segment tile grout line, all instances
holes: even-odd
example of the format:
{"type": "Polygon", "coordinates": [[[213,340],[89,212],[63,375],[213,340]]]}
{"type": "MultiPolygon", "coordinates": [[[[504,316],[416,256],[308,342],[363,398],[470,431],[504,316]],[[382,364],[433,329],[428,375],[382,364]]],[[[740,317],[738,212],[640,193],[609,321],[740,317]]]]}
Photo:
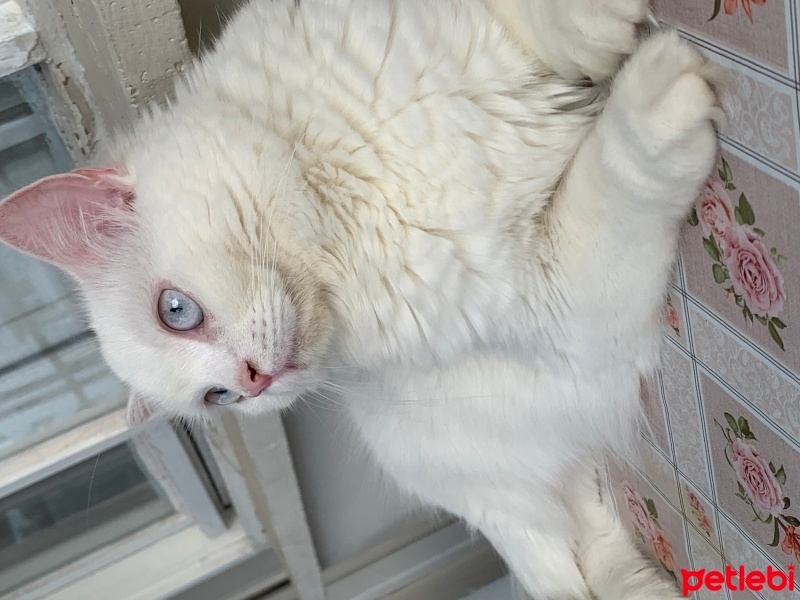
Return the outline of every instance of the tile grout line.
{"type": "Polygon", "coordinates": [[[800,386],[800,376],[792,372],[792,370],[779,362],[753,341],[748,338],[711,308],[706,306],[703,302],[691,294],[687,293],[688,302],[694,306],[697,310],[705,314],[709,319],[714,321],[723,331],[736,339],[754,353],[763,362],[769,363],[775,370],[780,372],[796,386],[800,386]]]}
{"type": "MultiPolygon", "coordinates": [[[[720,43],[703,38],[681,26],[677,27],[681,36],[692,43],[707,51],[722,57],[750,72],[757,73],[793,90],[798,89],[798,84],[790,73],[783,73],[753,57],[742,54],[738,54],[733,50],[724,46],[720,43]]],[[[791,71],[791,62],[788,67],[791,71]]]]}

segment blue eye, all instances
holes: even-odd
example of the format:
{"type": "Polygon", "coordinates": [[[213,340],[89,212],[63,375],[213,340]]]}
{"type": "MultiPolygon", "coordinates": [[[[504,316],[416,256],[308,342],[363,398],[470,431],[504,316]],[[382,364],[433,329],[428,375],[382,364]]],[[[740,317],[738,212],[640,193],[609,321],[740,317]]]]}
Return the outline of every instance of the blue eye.
{"type": "Polygon", "coordinates": [[[202,310],[193,300],[178,290],[166,289],[161,292],[158,302],[158,309],[159,317],[164,325],[169,328],[176,331],[189,331],[197,328],[203,323],[204,317],[202,310]]]}
{"type": "Polygon", "coordinates": [[[207,404],[221,405],[222,406],[232,404],[241,399],[241,395],[222,387],[212,387],[205,394],[204,399],[207,404]]]}

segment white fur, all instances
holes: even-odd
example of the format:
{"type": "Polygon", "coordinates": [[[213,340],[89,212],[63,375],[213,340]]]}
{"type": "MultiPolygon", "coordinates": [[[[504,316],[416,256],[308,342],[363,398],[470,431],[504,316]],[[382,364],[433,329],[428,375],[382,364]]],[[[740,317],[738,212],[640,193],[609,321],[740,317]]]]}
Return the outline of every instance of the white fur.
{"type": "Polygon", "coordinates": [[[548,63],[554,70],[567,79],[578,79],[587,76],[596,81],[603,80],[615,72],[619,64],[620,55],[632,53],[636,46],[635,26],[644,20],[648,3],[635,0],[529,0],[485,0],[486,4],[508,29],[512,36],[516,39],[536,57],[548,63]]]}
{"type": "Polygon", "coordinates": [[[606,452],[625,449],[637,432],[639,378],[657,363],[661,305],[683,216],[712,167],[716,146],[711,119],[719,117],[701,58],[671,34],[647,40],[614,80],[607,103],[602,88],[565,80],[582,75],[606,80],[636,45],[632,24],[644,15],[644,0],[497,0],[492,14],[477,0],[256,0],[236,17],[218,46],[179,88],[174,109],[150,115],[114,155],[136,190],[136,228],[110,269],[84,290],[108,362],[131,387],[174,414],[203,419],[202,392],[211,385],[230,385],[237,365],[248,359],[268,373],[299,348],[306,370],[281,378],[263,395],[233,407],[251,413],[287,406],[296,394],[315,388],[340,390],[359,434],[382,467],[405,491],[456,514],[488,536],[530,595],[543,600],[668,600],[681,596],[640,558],[597,494],[594,475],[606,452]],[[204,307],[214,343],[169,335],[155,325],[152,299],[163,279],[193,295],[204,307]]]}

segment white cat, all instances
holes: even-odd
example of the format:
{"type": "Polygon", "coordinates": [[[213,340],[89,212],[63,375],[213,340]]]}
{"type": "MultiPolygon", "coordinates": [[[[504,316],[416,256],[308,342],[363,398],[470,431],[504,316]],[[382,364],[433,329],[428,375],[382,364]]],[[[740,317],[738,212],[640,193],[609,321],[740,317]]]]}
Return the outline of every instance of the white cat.
{"type": "Polygon", "coordinates": [[[672,34],[657,34],[637,47],[635,24],[645,17],[646,0],[473,0],[256,0],[239,13],[215,49],[179,84],[173,105],[143,118],[134,134],[117,144],[104,166],[46,178],[14,194],[0,208],[0,240],[68,270],[80,282],[106,361],[133,391],[130,417],[136,422],[158,411],[197,420],[224,409],[250,414],[287,407],[303,391],[333,389],[341,392],[354,425],[380,465],[405,491],[463,518],[492,542],[529,593],[539,600],[663,600],[680,598],[679,592],[640,557],[601,499],[595,473],[607,452],[625,449],[637,435],[639,378],[657,365],[663,296],[675,254],[680,223],[712,167],[717,149],[713,121],[722,118],[703,58],[672,34]]]}

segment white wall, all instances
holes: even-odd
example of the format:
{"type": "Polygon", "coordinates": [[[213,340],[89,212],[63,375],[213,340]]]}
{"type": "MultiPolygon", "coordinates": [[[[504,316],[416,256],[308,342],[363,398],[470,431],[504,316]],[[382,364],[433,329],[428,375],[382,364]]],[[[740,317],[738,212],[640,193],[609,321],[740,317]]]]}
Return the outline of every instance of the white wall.
{"type": "Polygon", "coordinates": [[[431,519],[430,512],[412,504],[384,483],[378,470],[359,448],[340,408],[322,399],[314,399],[311,403],[299,399],[296,408],[284,419],[311,530],[323,569],[336,565],[365,551],[397,534],[431,519]]]}

